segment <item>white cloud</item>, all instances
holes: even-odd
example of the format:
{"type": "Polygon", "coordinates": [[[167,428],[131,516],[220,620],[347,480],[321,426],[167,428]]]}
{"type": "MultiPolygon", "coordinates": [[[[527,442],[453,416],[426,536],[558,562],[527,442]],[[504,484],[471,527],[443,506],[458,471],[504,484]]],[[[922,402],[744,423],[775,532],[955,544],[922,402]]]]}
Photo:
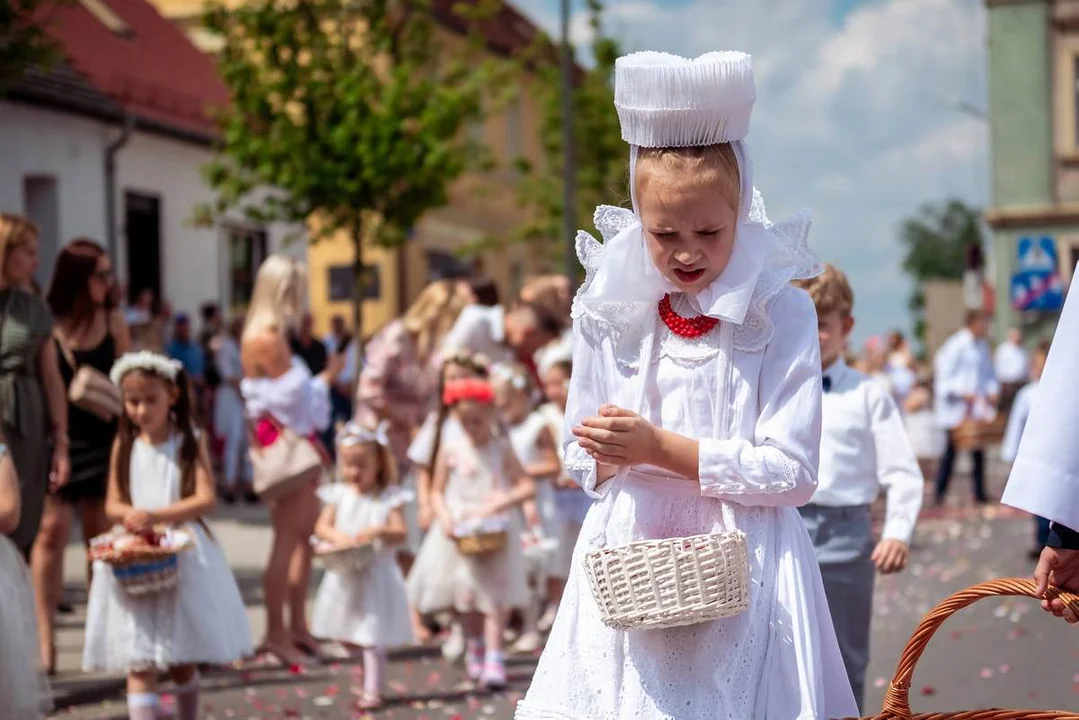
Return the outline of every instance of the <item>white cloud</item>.
{"type": "MultiPolygon", "coordinates": [[[[813,242],[823,258],[839,261],[850,275],[858,297],[859,330],[862,336],[907,323],[906,297],[910,286],[899,270],[902,252],[896,233],[901,220],[924,204],[954,195],[981,206],[987,201],[987,139],[984,121],[962,114],[957,104],[985,107],[985,20],[982,0],[868,0],[836,23],[830,3],[813,0],[771,0],[765,3],[740,0],[692,0],[671,5],[665,0],[609,0],[606,15],[607,30],[621,39],[626,50],[656,49],[692,56],[714,49],[738,49],[753,53],[759,95],[750,139],[755,165],[755,179],[768,201],[770,215],[778,218],[804,205],[815,211],[813,242]]],[[[557,31],[557,5],[549,0],[517,0],[517,4],[548,29],[557,31]]],[[[580,15],[573,21],[578,38],[587,26],[580,15]]]]}

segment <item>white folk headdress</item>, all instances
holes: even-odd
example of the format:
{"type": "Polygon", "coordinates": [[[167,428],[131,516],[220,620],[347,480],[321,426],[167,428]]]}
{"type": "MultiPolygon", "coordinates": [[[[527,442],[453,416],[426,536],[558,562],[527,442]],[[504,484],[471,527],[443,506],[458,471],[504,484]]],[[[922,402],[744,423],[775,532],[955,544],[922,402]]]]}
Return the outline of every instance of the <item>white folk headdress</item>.
{"type": "MultiPolygon", "coordinates": [[[[615,101],[624,140],[630,144],[630,194],[636,210],[635,183],[637,152],[639,147],[691,147],[730,143],[739,162],[741,195],[735,241],[729,263],[719,277],[694,298],[702,313],[736,325],[735,345],[744,350],[760,350],[770,341],[772,329],[765,306],[792,279],[818,275],[821,266],[806,244],[810,216],[804,211],[785,223],[773,224],[768,220],[760,194],[752,186],[752,166],[745,140],[756,95],[751,57],[743,52],[711,52],[692,60],[661,52],[638,52],[616,60],[615,101]]],[[[676,288],[654,265],[647,251],[640,221],[635,211],[601,205],[596,211],[595,224],[605,239],[602,245],[586,233],[578,233],[578,253],[587,276],[574,301],[574,316],[589,314],[604,323],[622,326],[641,320],[630,306],[641,305],[654,312],[654,303],[676,288]]],[[[640,338],[619,332],[628,351],[640,338]]]]}

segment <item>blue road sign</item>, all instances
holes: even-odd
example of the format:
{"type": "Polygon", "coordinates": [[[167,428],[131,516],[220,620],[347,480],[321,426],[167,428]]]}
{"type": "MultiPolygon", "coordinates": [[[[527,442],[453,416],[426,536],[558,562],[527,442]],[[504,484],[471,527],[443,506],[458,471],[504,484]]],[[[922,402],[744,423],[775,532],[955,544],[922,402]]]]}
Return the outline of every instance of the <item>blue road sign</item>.
{"type": "Polygon", "coordinates": [[[1016,269],[1011,278],[1010,293],[1012,307],[1019,311],[1059,311],[1063,304],[1063,288],[1060,276],[1055,242],[1051,236],[1023,237],[1019,239],[1016,269]]]}

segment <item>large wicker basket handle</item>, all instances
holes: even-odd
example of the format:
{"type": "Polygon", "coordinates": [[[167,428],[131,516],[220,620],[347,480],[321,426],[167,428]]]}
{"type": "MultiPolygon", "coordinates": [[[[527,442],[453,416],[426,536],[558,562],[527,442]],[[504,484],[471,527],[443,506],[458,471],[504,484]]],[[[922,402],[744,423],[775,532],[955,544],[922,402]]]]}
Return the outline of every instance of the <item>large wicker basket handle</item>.
{"type": "MultiPolygon", "coordinates": [[[[882,714],[890,713],[900,718],[910,718],[912,713],[909,702],[909,692],[915,666],[933,635],[946,619],[954,613],[980,599],[998,596],[1019,596],[1035,598],[1035,583],[1032,579],[1016,578],[1003,578],[975,585],[951,595],[924,616],[902,653],[893,679],[888,688],[883,705],[882,714]]],[[[1050,587],[1047,594],[1049,598],[1058,597],[1079,615],[1079,596],[1050,587]]]]}

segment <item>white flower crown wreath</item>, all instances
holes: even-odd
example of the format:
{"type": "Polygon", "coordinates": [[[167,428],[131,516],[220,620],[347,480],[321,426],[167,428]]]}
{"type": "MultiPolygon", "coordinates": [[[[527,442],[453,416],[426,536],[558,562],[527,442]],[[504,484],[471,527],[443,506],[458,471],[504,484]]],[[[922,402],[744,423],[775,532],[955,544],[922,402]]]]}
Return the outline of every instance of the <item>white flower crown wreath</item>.
{"type": "Polygon", "coordinates": [[[176,382],[178,374],[183,368],[182,363],[160,354],[149,351],[139,351],[125,354],[114,363],[109,375],[110,379],[116,386],[120,385],[123,379],[128,373],[136,370],[148,372],[164,378],[172,382],[176,382]]]}

